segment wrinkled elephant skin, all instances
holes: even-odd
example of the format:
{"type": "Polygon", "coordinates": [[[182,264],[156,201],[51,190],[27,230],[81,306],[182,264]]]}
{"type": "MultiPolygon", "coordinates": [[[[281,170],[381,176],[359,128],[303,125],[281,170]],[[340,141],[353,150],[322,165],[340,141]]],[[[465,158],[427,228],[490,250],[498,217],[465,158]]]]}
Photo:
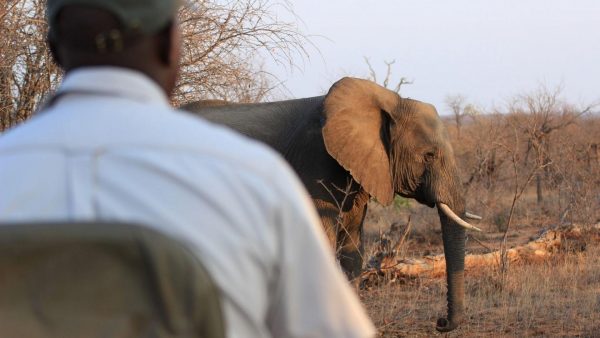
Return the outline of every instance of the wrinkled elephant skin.
{"type": "MultiPolygon", "coordinates": [[[[217,123],[226,125],[250,137],[266,143],[285,157],[298,174],[313,199],[330,242],[336,249],[341,265],[350,278],[356,277],[362,269],[362,228],[368,200],[372,197],[385,206],[391,204],[395,194],[414,199],[423,204],[433,207],[441,203],[458,215],[464,216],[465,201],[452,149],[442,122],[433,106],[416,100],[402,98],[396,93],[369,81],[351,78],[344,78],[332,86],[326,96],[270,103],[225,105],[199,102],[182,107],[217,123]]],[[[447,267],[448,299],[448,315],[438,321],[437,330],[444,332],[457,328],[464,316],[464,278],[465,230],[443,212],[439,212],[447,267]]]]}

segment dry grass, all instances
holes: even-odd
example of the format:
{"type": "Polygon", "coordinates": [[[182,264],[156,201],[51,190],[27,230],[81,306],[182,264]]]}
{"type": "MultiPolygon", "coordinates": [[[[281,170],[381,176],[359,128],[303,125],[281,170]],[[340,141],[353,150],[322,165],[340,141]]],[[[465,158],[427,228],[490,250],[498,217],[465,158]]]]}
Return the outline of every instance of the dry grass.
{"type": "MultiPolygon", "coordinates": [[[[466,299],[468,319],[460,329],[448,334],[449,337],[521,337],[525,336],[560,337],[600,337],[600,246],[589,244],[585,252],[560,254],[543,263],[512,265],[504,284],[496,266],[468,273],[466,277],[466,299]]],[[[361,297],[382,337],[427,337],[439,335],[434,329],[435,319],[445,314],[445,280],[423,278],[379,286],[367,291],[361,291],[361,297]]],[[[412,241],[409,246],[419,246],[418,241],[412,241]]]]}
{"type": "Polygon", "coordinates": [[[580,254],[563,254],[542,264],[514,266],[509,271],[508,278],[503,286],[499,283],[500,279],[493,269],[481,272],[478,276],[471,276],[467,285],[470,320],[463,330],[474,336],[504,335],[511,336],[597,336],[600,332],[600,269],[599,248],[595,246],[580,254]]]}
{"type": "MultiPolygon", "coordinates": [[[[477,116],[462,126],[463,139],[458,140],[455,125],[448,125],[466,191],[468,210],[483,216],[484,220],[476,223],[486,233],[469,235],[467,253],[485,253],[499,248],[508,225],[508,247],[523,245],[542,230],[553,226],[573,223],[590,224],[600,222],[600,179],[600,141],[599,137],[600,117],[593,115],[572,120],[573,113],[562,105],[545,114],[522,114],[512,110],[502,114],[477,116]],[[546,133],[540,164],[530,153],[531,135],[518,126],[540,127],[539,116],[554,126],[560,126],[562,132],[546,133]],[[528,181],[529,173],[542,173],[539,187],[534,180],[528,181]],[[515,193],[520,190],[511,219],[510,212],[515,193]]],[[[461,328],[446,335],[452,337],[600,337],[600,244],[589,243],[585,251],[578,253],[561,253],[544,262],[512,264],[503,278],[497,265],[466,273],[466,293],[467,318],[461,328]]],[[[446,314],[446,285],[445,278],[396,281],[361,291],[361,296],[381,335],[385,337],[428,337],[440,335],[435,329],[436,319],[446,314]]],[[[398,256],[420,258],[425,255],[434,255],[443,253],[439,221],[436,210],[421,206],[413,200],[406,204],[385,208],[371,203],[365,223],[365,253],[367,257],[373,252],[380,230],[385,231],[396,224],[405,224],[410,214],[413,226],[408,240],[398,256]]]]}

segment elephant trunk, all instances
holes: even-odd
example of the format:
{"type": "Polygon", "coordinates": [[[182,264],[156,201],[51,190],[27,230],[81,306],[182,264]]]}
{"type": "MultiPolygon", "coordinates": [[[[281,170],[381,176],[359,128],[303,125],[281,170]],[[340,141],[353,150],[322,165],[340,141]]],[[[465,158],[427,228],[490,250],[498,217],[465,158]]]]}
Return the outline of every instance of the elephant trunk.
{"type": "MultiPolygon", "coordinates": [[[[452,330],[459,326],[464,317],[464,298],[465,294],[464,281],[464,267],[466,231],[442,211],[438,209],[440,220],[442,227],[442,232],[446,265],[447,281],[447,285],[448,291],[447,295],[448,309],[447,317],[438,319],[436,329],[441,332],[447,332],[452,330]]],[[[453,210],[459,214],[464,214],[464,207],[453,206],[453,210]]]]}

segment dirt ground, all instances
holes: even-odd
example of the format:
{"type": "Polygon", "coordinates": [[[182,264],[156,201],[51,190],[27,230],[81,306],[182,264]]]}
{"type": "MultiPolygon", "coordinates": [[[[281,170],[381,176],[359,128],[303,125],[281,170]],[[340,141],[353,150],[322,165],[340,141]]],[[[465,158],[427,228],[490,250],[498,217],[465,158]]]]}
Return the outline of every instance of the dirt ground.
{"type": "MultiPolygon", "coordinates": [[[[546,261],[535,263],[512,264],[504,275],[497,265],[466,273],[466,294],[467,318],[460,328],[443,336],[435,330],[435,321],[446,312],[446,288],[444,278],[416,278],[408,280],[386,281],[368,290],[360,290],[360,296],[377,328],[381,337],[430,337],[434,336],[467,337],[600,337],[600,244],[590,241],[582,252],[567,252],[556,254],[546,261]]],[[[410,213],[414,226],[402,251],[403,257],[419,258],[424,255],[439,254],[443,252],[436,210],[419,207],[404,210],[385,208],[375,205],[371,207],[365,225],[366,259],[374,250],[380,231],[386,231],[394,224],[404,224],[410,213]]],[[[467,242],[467,253],[483,253],[499,248],[503,235],[492,225],[481,222],[476,225],[486,230],[483,234],[472,234],[467,242]]],[[[509,247],[525,244],[544,230],[538,225],[517,224],[510,230],[508,239],[509,247]]]]}

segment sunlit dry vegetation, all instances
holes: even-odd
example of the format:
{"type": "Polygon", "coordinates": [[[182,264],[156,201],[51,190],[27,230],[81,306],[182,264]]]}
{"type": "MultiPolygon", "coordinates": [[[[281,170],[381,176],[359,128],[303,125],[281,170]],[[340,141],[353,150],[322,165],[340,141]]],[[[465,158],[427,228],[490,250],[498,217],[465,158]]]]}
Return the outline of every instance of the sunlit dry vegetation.
{"type": "MultiPolygon", "coordinates": [[[[515,97],[504,107],[486,111],[469,104],[463,96],[451,96],[446,102],[455,115],[444,118],[461,170],[469,210],[484,216],[476,225],[485,230],[482,234],[470,233],[467,242],[468,254],[479,255],[496,252],[495,258],[476,269],[467,269],[467,310],[469,317],[465,326],[449,336],[593,336],[600,331],[600,297],[598,225],[600,221],[600,161],[598,147],[600,143],[600,116],[594,113],[597,105],[578,106],[562,101],[560,88],[542,87],[515,97]],[[505,253],[512,247],[521,247],[549,229],[569,228],[575,225],[585,231],[578,245],[568,251],[563,244],[551,249],[547,256],[535,261],[523,260],[514,263],[505,253]]],[[[415,277],[399,276],[380,278],[378,286],[363,288],[362,297],[383,336],[430,336],[436,334],[433,327],[435,319],[445,311],[445,279],[425,274],[415,277]]],[[[416,263],[413,259],[442,254],[441,237],[435,211],[408,200],[397,199],[395,205],[386,209],[372,204],[367,220],[367,258],[380,251],[381,233],[388,231],[386,239],[395,243],[404,236],[409,215],[411,224],[396,261],[416,263]]]]}
{"type": "Polygon", "coordinates": [[[0,132],[30,117],[47,93],[56,87],[61,76],[58,68],[53,62],[46,45],[47,26],[44,19],[44,7],[40,0],[9,0],[0,2],[0,132]]]}
{"type": "MultiPolygon", "coordinates": [[[[560,250],[543,261],[509,264],[505,255],[491,264],[467,271],[467,319],[464,325],[449,336],[597,336],[600,331],[600,248],[594,227],[600,220],[600,118],[597,104],[579,105],[562,100],[561,88],[541,87],[507,100],[504,106],[488,109],[479,108],[460,95],[449,96],[446,103],[453,114],[445,119],[461,172],[469,210],[484,217],[475,224],[486,231],[481,234],[469,234],[467,250],[472,254],[483,254],[524,244],[543,231],[563,226],[578,225],[587,234],[578,250],[560,250]]],[[[198,1],[182,10],[183,44],[182,75],[173,100],[175,104],[202,99],[221,99],[240,102],[254,102],[268,100],[277,80],[266,72],[256,55],[263,54],[281,63],[291,63],[295,55],[305,55],[306,40],[294,23],[280,21],[273,13],[273,6],[287,6],[265,0],[220,1],[198,1]]],[[[45,44],[46,27],[43,10],[44,0],[9,0],[0,3],[0,132],[29,118],[46,95],[55,89],[62,75],[52,61],[45,44]]],[[[383,279],[380,283],[361,290],[360,295],[382,336],[435,336],[434,322],[445,310],[445,280],[435,276],[418,276],[409,278],[383,279]]],[[[388,238],[393,244],[401,240],[396,257],[403,259],[442,254],[439,222],[435,211],[398,197],[393,206],[387,208],[371,203],[366,222],[366,262],[376,254],[383,233],[393,229],[388,238]],[[405,227],[410,215],[411,227],[405,227]]],[[[403,78],[396,84],[388,81],[393,62],[389,62],[383,85],[397,91],[411,82],[403,78]]],[[[371,78],[377,82],[377,77],[367,60],[371,78]]]]}
{"type": "MultiPolygon", "coordinates": [[[[510,269],[510,274],[505,283],[500,285],[497,268],[492,266],[473,272],[467,273],[466,284],[466,298],[468,318],[463,326],[455,332],[449,333],[449,337],[521,337],[525,336],[562,337],[566,336],[595,337],[600,330],[600,301],[597,296],[600,291],[600,251],[597,243],[581,253],[561,253],[542,263],[513,265],[510,269]]],[[[361,296],[382,336],[389,337],[427,337],[438,335],[433,326],[439,314],[444,313],[445,283],[444,278],[418,278],[381,286],[368,291],[361,291],[361,296]]]]}
{"type": "Polygon", "coordinates": [[[275,14],[276,10],[293,14],[289,4],[283,1],[257,0],[229,1],[202,1],[196,0],[181,9],[180,18],[182,28],[183,42],[180,79],[173,99],[175,104],[190,102],[205,99],[218,99],[233,102],[259,102],[272,98],[272,92],[279,84],[279,80],[262,67],[261,54],[277,63],[293,66],[293,62],[298,56],[302,57],[307,56],[305,46],[310,45],[309,41],[300,31],[295,22],[284,21],[275,14]]]}
{"type": "MultiPolygon", "coordinates": [[[[294,22],[288,22],[275,15],[275,9],[293,14],[286,1],[254,0],[232,1],[210,1],[188,0],[180,12],[182,32],[182,53],[180,78],[172,99],[174,104],[204,99],[216,99],[240,102],[259,102],[270,98],[280,81],[262,68],[262,55],[282,64],[293,66],[294,57],[306,55],[305,47],[311,44],[294,22]]],[[[29,118],[48,94],[54,90],[62,77],[61,71],[54,63],[46,44],[47,26],[44,15],[45,0],[2,0],[0,7],[0,132],[29,118]]]]}

